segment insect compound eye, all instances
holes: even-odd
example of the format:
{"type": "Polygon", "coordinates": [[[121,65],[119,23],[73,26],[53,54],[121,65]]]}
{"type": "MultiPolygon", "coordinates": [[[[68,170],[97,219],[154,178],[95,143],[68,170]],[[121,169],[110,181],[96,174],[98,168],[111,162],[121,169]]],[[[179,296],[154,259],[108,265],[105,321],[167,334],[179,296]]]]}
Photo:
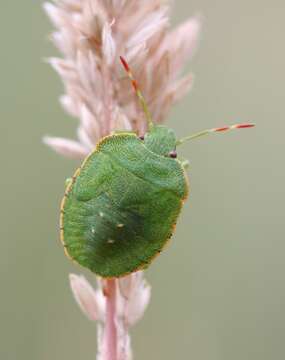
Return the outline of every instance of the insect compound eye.
{"type": "Polygon", "coordinates": [[[169,155],[171,158],[176,159],[177,157],[177,152],[174,150],[170,152],[169,155]]]}

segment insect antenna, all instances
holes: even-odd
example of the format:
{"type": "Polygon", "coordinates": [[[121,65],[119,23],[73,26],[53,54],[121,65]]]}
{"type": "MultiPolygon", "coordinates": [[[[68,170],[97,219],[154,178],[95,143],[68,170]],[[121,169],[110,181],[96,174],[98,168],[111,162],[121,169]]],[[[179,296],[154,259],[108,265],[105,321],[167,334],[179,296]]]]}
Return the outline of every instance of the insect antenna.
{"type": "Polygon", "coordinates": [[[152,117],[150,112],[146,101],[139,87],[137,80],[135,79],[133,74],[128,63],[127,62],[121,55],[120,58],[120,59],[123,66],[127,73],[127,74],[131,81],[133,87],[141,105],[145,115],[150,130],[153,126],[153,122],[152,117]]]}
{"type": "Polygon", "coordinates": [[[247,123],[240,123],[242,124],[237,124],[229,126],[227,126],[216,128],[208,129],[194,134],[183,138],[177,141],[176,145],[180,145],[189,140],[191,140],[202,137],[206,135],[209,135],[213,133],[217,133],[224,132],[232,130],[239,129],[251,128],[255,126],[255,124],[247,123]]]}

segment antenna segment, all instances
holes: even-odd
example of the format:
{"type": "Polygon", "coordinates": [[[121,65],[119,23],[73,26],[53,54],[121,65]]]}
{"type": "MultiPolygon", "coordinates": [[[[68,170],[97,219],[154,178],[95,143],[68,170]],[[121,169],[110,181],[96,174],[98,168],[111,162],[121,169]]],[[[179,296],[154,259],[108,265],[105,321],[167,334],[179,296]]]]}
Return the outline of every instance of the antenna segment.
{"type": "Polygon", "coordinates": [[[192,140],[198,138],[214,133],[224,132],[232,130],[239,129],[251,128],[255,126],[255,124],[247,123],[240,123],[242,124],[237,124],[229,126],[222,127],[205,130],[189,136],[183,138],[177,141],[176,145],[180,145],[189,140],[192,140]]]}
{"type": "Polygon", "coordinates": [[[121,56],[120,55],[120,59],[123,66],[127,73],[127,74],[131,81],[133,87],[141,105],[145,115],[150,130],[153,126],[153,122],[152,117],[149,110],[145,99],[139,87],[138,83],[134,77],[132,72],[126,60],[121,56]]]}

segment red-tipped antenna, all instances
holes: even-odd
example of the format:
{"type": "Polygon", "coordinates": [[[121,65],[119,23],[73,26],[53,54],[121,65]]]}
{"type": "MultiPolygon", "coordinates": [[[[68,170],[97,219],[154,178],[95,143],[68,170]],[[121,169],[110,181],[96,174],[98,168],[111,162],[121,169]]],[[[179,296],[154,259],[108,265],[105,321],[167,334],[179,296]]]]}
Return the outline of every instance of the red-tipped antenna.
{"type": "Polygon", "coordinates": [[[149,129],[152,127],[153,127],[153,121],[149,110],[145,99],[139,87],[138,83],[134,77],[129,65],[125,59],[121,56],[120,55],[120,59],[123,66],[127,73],[127,74],[131,81],[132,85],[139,100],[144,112],[148,123],[149,129]]]}
{"type": "Polygon", "coordinates": [[[183,138],[177,141],[177,145],[179,145],[185,142],[186,141],[195,139],[213,133],[223,132],[232,130],[236,129],[240,129],[251,128],[255,126],[255,124],[247,123],[240,123],[242,124],[237,124],[233,125],[210,129],[202,131],[190,136],[186,137],[183,138]]]}

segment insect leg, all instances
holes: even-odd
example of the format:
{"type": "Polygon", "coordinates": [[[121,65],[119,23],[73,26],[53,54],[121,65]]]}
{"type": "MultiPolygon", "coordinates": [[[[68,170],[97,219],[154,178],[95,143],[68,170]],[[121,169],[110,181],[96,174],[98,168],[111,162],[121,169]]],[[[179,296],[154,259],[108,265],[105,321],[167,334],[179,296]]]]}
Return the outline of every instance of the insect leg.
{"type": "Polygon", "coordinates": [[[71,184],[72,180],[72,178],[67,178],[65,181],[65,187],[67,187],[71,184]]]}
{"type": "Polygon", "coordinates": [[[181,162],[182,167],[185,169],[189,169],[190,165],[190,164],[189,160],[183,159],[181,162]]]}

